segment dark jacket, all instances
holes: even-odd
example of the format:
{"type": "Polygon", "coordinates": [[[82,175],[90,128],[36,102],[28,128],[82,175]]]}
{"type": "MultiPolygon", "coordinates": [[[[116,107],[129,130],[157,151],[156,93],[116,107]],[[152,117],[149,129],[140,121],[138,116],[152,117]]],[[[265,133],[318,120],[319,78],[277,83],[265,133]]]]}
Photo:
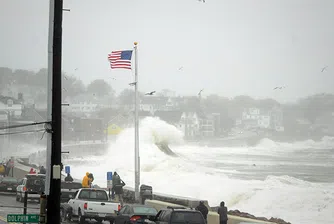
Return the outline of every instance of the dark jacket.
{"type": "Polygon", "coordinates": [[[73,177],[72,179],[71,175],[68,174],[65,178],[65,181],[72,182],[73,181],[73,177]]]}
{"type": "Polygon", "coordinates": [[[196,210],[200,211],[202,214],[205,220],[207,220],[208,210],[208,209],[204,204],[200,203],[196,208],[196,210]]]}
{"type": "Polygon", "coordinates": [[[223,208],[222,206],[218,208],[218,212],[220,219],[220,221],[226,221],[228,220],[227,211],[227,207],[224,206],[223,208]]]}
{"type": "Polygon", "coordinates": [[[113,190],[115,193],[116,194],[123,194],[123,186],[125,186],[125,183],[123,182],[118,174],[117,174],[113,176],[112,182],[113,190]]]}
{"type": "Polygon", "coordinates": [[[46,169],[43,167],[41,167],[40,170],[40,174],[46,174],[46,169]]]}

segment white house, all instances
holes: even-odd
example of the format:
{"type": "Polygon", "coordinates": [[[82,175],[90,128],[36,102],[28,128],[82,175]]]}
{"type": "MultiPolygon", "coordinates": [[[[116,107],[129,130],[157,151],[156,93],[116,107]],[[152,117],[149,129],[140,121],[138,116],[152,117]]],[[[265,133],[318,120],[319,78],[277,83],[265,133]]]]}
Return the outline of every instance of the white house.
{"type": "MultiPolygon", "coordinates": [[[[0,96],[0,112],[1,110],[3,116],[3,114],[7,114],[6,119],[8,116],[9,115],[13,117],[20,117],[22,113],[22,103],[15,99],[11,97],[8,97],[0,96]]],[[[4,118],[4,116],[1,117],[4,118]]]]}
{"type": "Polygon", "coordinates": [[[267,129],[272,129],[278,131],[284,131],[282,110],[277,107],[275,107],[270,110],[261,110],[258,108],[249,108],[243,111],[242,116],[242,118],[238,121],[237,125],[241,125],[246,129],[252,129],[256,128],[267,129]]]}

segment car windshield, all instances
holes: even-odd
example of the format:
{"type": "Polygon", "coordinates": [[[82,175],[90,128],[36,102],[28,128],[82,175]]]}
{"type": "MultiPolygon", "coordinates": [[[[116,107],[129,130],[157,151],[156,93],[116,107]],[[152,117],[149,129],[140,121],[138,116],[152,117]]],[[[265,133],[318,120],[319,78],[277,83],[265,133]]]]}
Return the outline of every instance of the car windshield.
{"type": "Polygon", "coordinates": [[[87,200],[100,201],[108,201],[108,196],[106,192],[102,190],[81,190],[80,194],[78,198],[81,199],[87,200]]]}
{"type": "Polygon", "coordinates": [[[176,211],[172,213],[171,223],[183,223],[200,224],[204,224],[204,220],[201,214],[197,212],[190,212],[180,211],[176,211]]]}
{"type": "Polygon", "coordinates": [[[137,206],[139,207],[133,207],[134,213],[137,214],[148,214],[155,215],[157,214],[157,210],[154,208],[142,206],[137,206]]]}
{"type": "Polygon", "coordinates": [[[1,179],[0,182],[4,182],[17,183],[18,182],[17,179],[10,177],[5,177],[1,179]]]}

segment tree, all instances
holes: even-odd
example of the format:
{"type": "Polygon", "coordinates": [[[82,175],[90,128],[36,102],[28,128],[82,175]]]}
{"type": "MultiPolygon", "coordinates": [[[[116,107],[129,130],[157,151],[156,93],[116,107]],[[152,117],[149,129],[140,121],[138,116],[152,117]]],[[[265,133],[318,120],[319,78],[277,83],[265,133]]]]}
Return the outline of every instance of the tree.
{"type": "Polygon", "coordinates": [[[135,94],[134,90],[130,89],[124,89],[118,96],[118,100],[120,104],[125,105],[129,105],[134,104],[135,97],[134,93],[135,94]]]}
{"type": "Polygon", "coordinates": [[[105,80],[101,79],[99,79],[92,81],[87,87],[87,92],[95,95],[101,97],[101,96],[105,96],[111,94],[112,94],[113,96],[114,92],[112,88],[105,80]]]}
{"type": "Polygon", "coordinates": [[[299,101],[299,105],[304,114],[304,118],[308,119],[313,125],[317,118],[325,114],[334,110],[334,95],[332,94],[317,94],[302,99],[299,101]]]}
{"type": "Polygon", "coordinates": [[[62,76],[62,86],[64,90],[63,92],[63,96],[66,98],[67,97],[72,97],[76,96],[85,92],[85,87],[82,81],[77,78],[74,76],[70,76],[63,73],[62,76]]]}

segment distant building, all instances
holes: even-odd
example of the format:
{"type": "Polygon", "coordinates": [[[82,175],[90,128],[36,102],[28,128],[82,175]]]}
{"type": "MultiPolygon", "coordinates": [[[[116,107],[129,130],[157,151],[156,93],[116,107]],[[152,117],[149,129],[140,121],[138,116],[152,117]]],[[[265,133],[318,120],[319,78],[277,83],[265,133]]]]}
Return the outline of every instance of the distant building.
{"type": "Polygon", "coordinates": [[[253,129],[265,129],[279,131],[284,131],[283,122],[283,114],[282,109],[276,106],[271,109],[272,110],[267,110],[256,108],[249,108],[244,110],[242,114],[242,118],[241,119],[237,119],[236,124],[236,126],[241,127],[244,129],[248,130],[253,129]]]}
{"type": "Polygon", "coordinates": [[[140,110],[150,112],[151,116],[152,115],[157,111],[174,111],[179,109],[179,103],[177,99],[176,98],[160,96],[144,96],[140,101],[140,110]]]}

